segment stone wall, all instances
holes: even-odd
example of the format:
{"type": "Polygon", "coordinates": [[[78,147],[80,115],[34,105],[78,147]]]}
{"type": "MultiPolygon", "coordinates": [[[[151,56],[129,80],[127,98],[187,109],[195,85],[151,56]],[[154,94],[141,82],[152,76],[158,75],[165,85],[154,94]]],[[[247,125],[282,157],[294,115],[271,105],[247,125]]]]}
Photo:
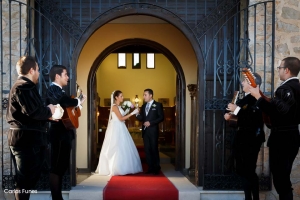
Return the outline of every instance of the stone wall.
{"type": "MultiPolygon", "coordinates": [[[[12,2],[11,5],[11,23],[9,20],[9,5],[8,0],[2,0],[2,28],[3,40],[0,44],[0,49],[3,44],[3,58],[0,58],[1,61],[3,59],[3,74],[0,78],[3,78],[3,89],[2,98],[8,98],[8,92],[10,88],[12,83],[14,83],[17,77],[17,74],[15,69],[15,65],[21,55],[24,55],[25,50],[26,46],[26,35],[27,37],[26,28],[26,6],[21,6],[21,11],[18,3],[12,2]],[[19,28],[21,24],[21,29],[19,28]],[[19,48],[21,44],[21,49],[19,48]]],[[[1,114],[0,117],[3,122],[3,129],[1,127],[0,131],[3,132],[3,145],[4,153],[3,151],[4,167],[4,174],[9,174],[11,164],[10,153],[7,142],[7,131],[9,127],[6,122],[5,117],[6,109],[3,109],[3,117],[1,114]]],[[[2,137],[0,137],[0,151],[2,151],[2,137]]],[[[0,171],[0,179],[2,183],[2,171],[0,171]]],[[[20,2],[26,3],[26,0],[20,0],[20,2]]]]}
{"type": "MultiPolygon", "coordinates": [[[[274,85],[276,89],[281,82],[278,76],[277,69],[276,69],[282,59],[289,56],[292,56],[300,58],[300,0],[275,0],[275,49],[274,66],[270,66],[270,59],[271,59],[269,49],[266,53],[267,56],[266,71],[267,74],[265,82],[269,84],[271,83],[270,70],[274,67],[275,74],[274,75],[274,85]]],[[[250,18],[249,21],[250,46],[253,52],[254,43],[253,41],[255,36],[257,41],[256,43],[257,47],[262,45],[262,39],[263,35],[261,35],[264,25],[264,20],[263,4],[257,6],[256,19],[258,30],[257,28],[257,33],[254,37],[253,27],[254,17],[250,18]]],[[[293,184],[294,192],[294,199],[299,200],[300,198],[300,158],[299,153],[293,165],[293,171],[292,169],[291,179],[293,184]]],[[[267,22],[266,26],[267,30],[267,44],[271,46],[271,32],[272,34],[271,23],[272,23],[271,14],[272,8],[270,3],[270,6],[267,6],[267,22]]],[[[268,192],[261,192],[260,197],[261,200],[274,200],[279,198],[277,193],[273,187],[272,191],[268,192]]],[[[264,73],[259,71],[263,69],[263,65],[261,52],[258,52],[257,56],[259,58],[256,63],[258,67],[258,72],[260,73],[264,73]]],[[[268,159],[268,149],[265,144],[264,147],[265,162],[267,165],[268,159]]],[[[250,0],[250,4],[254,4],[263,1],[250,0]]],[[[268,136],[270,130],[267,130],[266,139],[268,136]]],[[[268,90],[271,88],[267,88],[267,92],[268,90]]],[[[259,160],[258,164],[261,164],[259,160]]]]}

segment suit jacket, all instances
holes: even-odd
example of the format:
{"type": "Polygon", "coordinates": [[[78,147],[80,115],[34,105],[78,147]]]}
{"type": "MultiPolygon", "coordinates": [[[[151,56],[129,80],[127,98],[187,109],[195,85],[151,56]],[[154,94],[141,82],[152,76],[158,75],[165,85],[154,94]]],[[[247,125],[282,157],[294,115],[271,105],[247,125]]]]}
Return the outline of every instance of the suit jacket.
{"type": "Polygon", "coordinates": [[[10,146],[38,146],[46,144],[46,128],[45,126],[48,118],[52,116],[51,110],[45,106],[39,94],[35,83],[23,76],[17,78],[17,80],[10,90],[6,117],[7,121],[14,130],[10,129],[8,135],[8,142],[10,146]]]}
{"type": "MultiPolygon", "coordinates": [[[[78,100],[74,99],[67,95],[66,94],[61,88],[56,85],[53,84],[48,88],[47,93],[46,100],[47,104],[54,104],[52,105],[60,104],[60,106],[64,108],[69,107],[74,107],[78,105],[78,100]]],[[[73,139],[74,137],[74,131],[72,130],[67,130],[61,120],[57,121],[59,122],[52,121],[54,122],[51,122],[51,126],[49,131],[50,133],[51,139],[57,138],[64,139],[62,138],[69,139],[73,139]]]]}
{"type": "Polygon", "coordinates": [[[259,145],[263,142],[265,141],[265,135],[263,130],[263,126],[262,111],[255,106],[256,102],[255,98],[249,94],[242,99],[237,102],[237,105],[241,108],[237,115],[238,117],[237,125],[238,127],[238,131],[236,137],[236,142],[245,146],[250,146],[259,145]]]}
{"type": "Polygon", "coordinates": [[[300,140],[298,127],[300,99],[300,85],[298,79],[292,79],[277,88],[274,98],[269,102],[262,98],[258,99],[256,105],[258,107],[270,116],[271,122],[271,133],[268,142],[268,146],[280,146],[283,148],[288,147],[292,145],[300,145],[300,140]],[[281,128],[281,131],[277,131],[276,128],[281,128]],[[282,130],[286,128],[287,132],[282,130]],[[294,129],[291,127],[296,127],[294,129]]]}
{"type": "Polygon", "coordinates": [[[146,111],[145,110],[147,103],[142,105],[141,109],[140,114],[136,116],[138,120],[144,123],[144,122],[148,121],[150,122],[150,126],[145,128],[143,124],[142,127],[142,136],[147,133],[159,133],[159,123],[163,121],[164,120],[164,116],[163,107],[161,103],[154,101],[153,102],[149,110],[148,115],[146,115],[146,111]]]}

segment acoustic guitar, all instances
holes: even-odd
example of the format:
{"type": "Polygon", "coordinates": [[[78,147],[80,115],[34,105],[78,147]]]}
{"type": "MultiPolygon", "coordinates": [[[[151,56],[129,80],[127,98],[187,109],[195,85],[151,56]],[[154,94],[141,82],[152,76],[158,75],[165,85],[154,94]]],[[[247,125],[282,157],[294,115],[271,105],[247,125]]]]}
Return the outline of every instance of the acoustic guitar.
{"type": "MultiPolygon", "coordinates": [[[[255,88],[256,86],[257,88],[257,85],[255,81],[256,77],[253,74],[250,69],[246,68],[243,68],[242,71],[242,73],[244,76],[249,85],[250,85],[255,88]]],[[[263,120],[267,127],[270,128],[271,126],[271,122],[270,118],[267,114],[263,112],[262,114],[263,120]]],[[[263,98],[267,101],[270,102],[270,98],[266,97],[261,91],[260,89],[259,92],[262,97],[263,98]]]]}
{"type": "MultiPolygon", "coordinates": [[[[79,122],[78,118],[81,116],[81,112],[79,106],[75,106],[77,107],[70,107],[64,108],[64,113],[62,117],[62,121],[66,129],[70,130],[73,129],[77,129],[79,126],[79,122]]],[[[78,97],[78,98],[80,101],[83,97],[82,90],[80,89],[77,90],[81,93],[80,94],[78,97]]],[[[74,96],[71,96],[71,98],[74,98],[74,96]]]]}
{"type": "MultiPolygon", "coordinates": [[[[230,127],[236,128],[237,126],[237,122],[238,118],[236,114],[235,116],[232,111],[230,114],[230,117],[228,121],[230,127]]],[[[238,100],[239,91],[235,91],[234,94],[233,98],[231,102],[232,104],[236,104],[237,98],[238,100]]]]}

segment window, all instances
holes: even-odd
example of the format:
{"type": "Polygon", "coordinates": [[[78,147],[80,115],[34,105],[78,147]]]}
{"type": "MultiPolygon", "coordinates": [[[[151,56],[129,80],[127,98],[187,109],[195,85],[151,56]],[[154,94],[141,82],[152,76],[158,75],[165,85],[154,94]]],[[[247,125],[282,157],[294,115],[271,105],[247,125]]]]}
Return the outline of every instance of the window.
{"type": "Polygon", "coordinates": [[[126,66],[126,53],[118,53],[118,68],[124,68],[125,70],[126,66]]]}
{"type": "Polygon", "coordinates": [[[152,53],[147,53],[146,62],[147,63],[146,68],[149,69],[154,69],[155,67],[155,56],[154,55],[156,54],[152,53]]]}
{"type": "Polygon", "coordinates": [[[141,61],[140,57],[140,53],[133,53],[132,56],[132,62],[133,66],[132,64],[132,69],[141,69],[141,66],[140,59],[141,61]]]}

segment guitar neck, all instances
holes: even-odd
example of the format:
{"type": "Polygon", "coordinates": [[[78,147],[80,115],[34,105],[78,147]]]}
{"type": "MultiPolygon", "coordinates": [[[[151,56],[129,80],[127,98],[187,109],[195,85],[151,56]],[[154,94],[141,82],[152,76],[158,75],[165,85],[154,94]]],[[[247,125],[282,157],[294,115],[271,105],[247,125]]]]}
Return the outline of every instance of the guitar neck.
{"type": "Polygon", "coordinates": [[[232,104],[236,104],[237,99],[239,94],[239,91],[235,91],[234,94],[234,95],[231,102],[232,104]]]}
{"type": "Polygon", "coordinates": [[[260,89],[259,92],[262,97],[263,98],[269,102],[270,102],[271,99],[264,95],[262,91],[260,89]]]}
{"type": "Polygon", "coordinates": [[[80,90],[80,95],[78,97],[79,100],[82,100],[83,98],[83,94],[81,88],[80,90]]]}

